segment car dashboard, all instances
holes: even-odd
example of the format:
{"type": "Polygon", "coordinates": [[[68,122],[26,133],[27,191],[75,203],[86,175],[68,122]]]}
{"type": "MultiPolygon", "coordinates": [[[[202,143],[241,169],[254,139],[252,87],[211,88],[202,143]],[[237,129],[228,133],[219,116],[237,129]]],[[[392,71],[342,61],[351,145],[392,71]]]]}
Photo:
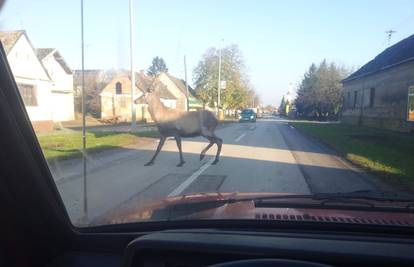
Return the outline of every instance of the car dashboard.
{"type": "Polygon", "coordinates": [[[186,230],[172,230],[156,232],[142,235],[132,240],[127,246],[121,255],[96,253],[92,254],[72,252],[57,259],[53,266],[61,266],[60,263],[79,263],[65,266],[113,266],[136,267],[140,266],[157,267],[184,266],[188,267],[199,266],[300,266],[381,266],[414,266],[414,244],[411,240],[383,238],[373,236],[369,238],[355,235],[311,234],[307,233],[240,231],[235,231],[211,229],[188,229],[186,230]]]}

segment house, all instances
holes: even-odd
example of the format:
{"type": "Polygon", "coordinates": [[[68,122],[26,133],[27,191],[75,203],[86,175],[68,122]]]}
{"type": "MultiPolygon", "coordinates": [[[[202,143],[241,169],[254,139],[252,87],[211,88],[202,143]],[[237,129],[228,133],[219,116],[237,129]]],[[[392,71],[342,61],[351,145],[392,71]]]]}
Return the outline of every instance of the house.
{"type": "Polygon", "coordinates": [[[75,99],[74,97],[75,113],[76,117],[80,118],[82,110],[82,80],[84,80],[85,102],[85,108],[86,114],[91,115],[96,118],[101,118],[101,103],[100,94],[105,86],[119,73],[114,70],[88,69],[83,71],[81,70],[74,70],[74,85],[73,83],[75,99]]]}
{"type": "Polygon", "coordinates": [[[411,36],[388,48],[358,70],[342,81],[344,89],[344,97],[342,117],[343,122],[348,123],[383,128],[405,132],[414,131],[414,35],[411,36]]]}
{"type": "MultiPolygon", "coordinates": [[[[116,117],[122,121],[131,121],[131,82],[130,75],[125,73],[121,73],[116,76],[105,86],[100,94],[101,102],[101,119],[107,119],[116,117]]],[[[141,72],[136,74],[136,84],[134,87],[134,100],[140,98],[139,102],[136,106],[136,119],[139,121],[151,121],[151,117],[148,111],[148,107],[147,106],[141,97],[142,95],[142,91],[152,83],[151,78],[145,76],[143,72],[141,72]]],[[[168,90],[166,86],[161,83],[155,84],[155,89],[160,96],[160,99],[166,107],[173,108],[177,108],[177,98],[168,90]]]]}
{"type": "Polygon", "coordinates": [[[35,51],[25,31],[10,31],[8,32],[0,32],[0,40],[7,55],[7,58],[28,114],[33,126],[36,131],[49,131],[53,129],[53,114],[51,106],[53,101],[52,92],[53,82],[46,69],[37,56],[35,51]]]}
{"type": "Polygon", "coordinates": [[[51,107],[52,111],[52,120],[56,122],[59,121],[65,121],[74,120],[74,101],[73,78],[73,74],[71,69],[57,50],[52,48],[43,48],[39,49],[36,49],[37,57],[42,63],[53,83],[51,91],[52,95],[51,107]]]}
{"type": "MultiPolygon", "coordinates": [[[[175,108],[185,111],[187,110],[187,93],[186,82],[183,80],[175,77],[167,73],[161,73],[159,76],[159,80],[166,86],[171,93],[177,100],[177,107],[175,108]]],[[[195,90],[188,85],[188,100],[189,110],[195,110],[203,108],[203,103],[196,98],[195,90]]]]}

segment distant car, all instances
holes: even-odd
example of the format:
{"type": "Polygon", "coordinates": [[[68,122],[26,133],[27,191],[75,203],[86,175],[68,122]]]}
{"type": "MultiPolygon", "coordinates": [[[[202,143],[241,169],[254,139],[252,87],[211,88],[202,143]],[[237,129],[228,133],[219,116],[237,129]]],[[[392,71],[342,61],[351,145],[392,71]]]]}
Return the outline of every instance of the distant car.
{"type": "Polygon", "coordinates": [[[244,109],[240,114],[239,118],[239,122],[256,122],[256,118],[257,118],[256,114],[253,110],[249,109],[244,109]]]}

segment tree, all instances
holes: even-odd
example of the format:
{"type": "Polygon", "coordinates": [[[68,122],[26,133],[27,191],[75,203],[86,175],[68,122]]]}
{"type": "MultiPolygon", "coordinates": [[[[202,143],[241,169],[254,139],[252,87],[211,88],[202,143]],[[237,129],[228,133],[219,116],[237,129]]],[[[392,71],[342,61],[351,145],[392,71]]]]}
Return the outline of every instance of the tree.
{"type": "Polygon", "coordinates": [[[153,58],[151,66],[149,67],[147,71],[147,75],[151,76],[155,76],[162,72],[167,73],[168,71],[167,65],[166,64],[163,58],[156,56],[158,57],[153,58]]]}
{"type": "MultiPolygon", "coordinates": [[[[109,83],[116,75],[123,71],[109,70],[105,71],[101,70],[95,71],[86,71],[84,77],[85,75],[85,112],[90,115],[96,118],[100,118],[101,114],[101,109],[100,94],[105,85],[109,83]]],[[[75,94],[74,98],[75,112],[80,114],[82,110],[81,101],[82,75],[82,71],[76,71],[74,75],[74,86],[75,94]]]]}
{"type": "Polygon", "coordinates": [[[286,115],[285,113],[286,107],[286,103],[284,95],[279,106],[279,113],[282,115],[286,115]]]}
{"type": "Polygon", "coordinates": [[[300,117],[310,117],[320,119],[337,118],[342,106],[342,102],[343,96],[341,80],[344,79],[349,72],[345,68],[337,66],[335,63],[327,63],[325,59],[317,66],[313,63],[305,74],[299,86],[297,93],[297,97],[295,100],[295,104],[297,112],[300,117]]]}
{"type": "Polygon", "coordinates": [[[297,96],[295,100],[295,104],[297,112],[299,116],[305,116],[311,113],[315,102],[316,101],[315,96],[316,86],[317,76],[316,78],[317,67],[313,62],[306,73],[305,73],[297,92],[297,96]]]}
{"type": "MultiPolygon", "coordinates": [[[[221,81],[226,81],[226,88],[221,90],[221,107],[225,109],[231,109],[235,110],[248,106],[251,101],[251,96],[250,91],[252,91],[248,77],[246,74],[244,62],[242,54],[237,45],[231,45],[222,49],[221,81]]],[[[193,72],[193,76],[197,95],[204,104],[211,107],[215,107],[217,103],[218,93],[218,72],[219,50],[215,48],[208,48],[204,54],[193,72]]]]}

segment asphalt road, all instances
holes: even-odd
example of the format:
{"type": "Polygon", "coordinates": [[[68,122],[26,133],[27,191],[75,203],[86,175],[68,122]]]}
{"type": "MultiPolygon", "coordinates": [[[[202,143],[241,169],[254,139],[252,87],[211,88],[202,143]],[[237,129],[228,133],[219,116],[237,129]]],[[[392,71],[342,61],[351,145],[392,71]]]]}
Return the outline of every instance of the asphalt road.
{"type": "MultiPolygon", "coordinates": [[[[268,118],[252,123],[233,123],[220,126],[215,133],[224,140],[221,161],[216,165],[211,165],[217,146],[212,147],[203,161],[198,160],[200,151],[207,145],[207,141],[202,138],[185,139],[183,143],[184,158],[186,162],[183,167],[175,167],[179,160],[175,140],[168,140],[153,166],[144,166],[154,152],[157,144],[153,139],[127,148],[108,151],[88,156],[87,193],[87,218],[92,219],[103,214],[132,199],[142,204],[172,196],[203,192],[275,192],[308,194],[322,192],[347,192],[357,190],[375,189],[379,187],[376,179],[353,167],[329,150],[301,133],[283,120],[268,118]]],[[[61,195],[72,221],[77,222],[84,215],[84,180],[81,174],[82,165],[79,160],[60,162],[50,164],[61,195]]]]}

